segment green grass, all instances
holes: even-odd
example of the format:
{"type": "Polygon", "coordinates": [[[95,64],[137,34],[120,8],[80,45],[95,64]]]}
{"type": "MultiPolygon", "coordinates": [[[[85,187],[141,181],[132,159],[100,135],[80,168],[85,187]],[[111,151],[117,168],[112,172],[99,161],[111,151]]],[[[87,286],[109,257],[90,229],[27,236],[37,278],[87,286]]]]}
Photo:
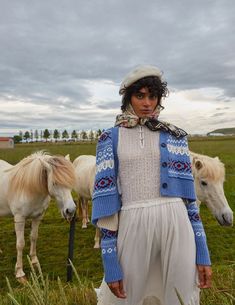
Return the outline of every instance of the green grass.
{"type": "MultiPolygon", "coordinates": [[[[38,257],[41,264],[42,270],[48,274],[50,279],[56,279],[58,275],[64,282],[66,279],[66,271],[68,251],[69,225],[66,221],[62,219],[56,206],[53,202],[47,211],[45,216],[39,228],[39,237],[37,247],[38,257]]],[[[95,230],[93,226],[89,224],[88,229],[81,229],[81,222],[77,222],[75,229],[74,258],[74,263],[81,277],[87,277],[94,282],[96,286],[102,279],[101,263],[99,250],[93,249],[95,230]]],[[[17,287],[18,283],[14,278],[14,267],[16,259],[14,224],[12,219],[0,219],[1,226],[0,247],[2,251],[0,255],[0,290],[5,290],[6,286],[5,276],[6,276],[11,280],[13,287],[17,287]]],[[[26,244],[24,251],[25,254],[24,259],[25,270],[26,274],[29,274],[29,269],[26,258],[26,254],[29,253],[29,243],[30,221],[27,221],[25,233],[26,244]]]]}
{"type": "MultiPolygon", "coordinates": [[[[202,304],[209,305],[222,305],[233,304],[229,295],[234,295],[232,284],[234,277],[235,246],[234,242],[235,238],[235,231],[234,227],[221,227],[212,216],[205,206],[201,206],[201,213],[207,235],[213,266],[214,275],[213,282],[213,288],[202,292],[202,304]]],[[[56,289],[57,285],[57,277],[59,276],[65,288],[66,286],[66,269],[68,250],[68,244],[69,224],[64,221],[61,217],[53,200],[40,226],[37,250],[42,269],[44,274],[48,274],[51,290],[56,289]]],[[[74,254],[74,264],[82,280],[88,279],[93,282],[94,286],[98,287],[102,278],[102,266],[100,256],[100,251],[93,249],[95,229],[89,224],[88,229],[81,229],[81,221],[76,223],[74,254]]],[[[235,143],[235,138],[230,137],[228,138],[200,138],[190,139],[189,144],[191,150],[196,152],[213,156],[218,156],[225,163],[226,171],[225,193],[231,208],[235,211],[235,155],[234,151],[235,143]]],[[[6,276],[8,277],[14,290],[19,291],[24,290],[14,278],[14,267],[16,259],[15,240],[15,236],[13,222],[12,218],[0,218],[0,247],[2,254],[0,251],[0,295],[5,298],[8,290],[6,280],[6,276]]],[[[95,144],[85,143],[82,144],[72,143],[67,144],[36,143],[32,144],[17,144],[15,149],[0,150],[0,158],[14,164],[27,155],[37,150],[43,149],[53,154],[70,154],[72,160],[82,154],[95,154],[95,144]]],[[[26,257],[29,252],[29,240],[30,222],[27,221],[25,234],[26,240],[26,244],[24,252],[24,261],[26,274],[29,278],[30,270],[26,257]]],[[[12,304],[10,303],[3,303],[0,296],[0,304],[12,304]]]]}
{"type": "Polygon", "coordinates": [[[85,280],[81,280],[73,264],[72,266],[75,275],[75,279],[73,283],[64,284],[58,276],[57,281],[53,281],[49,280],[48,276],[45,276],[40,268],[34,269],[28,257],[28,261],[30,266],[30,277],[23,287],[17,289],[13,289],[10,282],[7,277],[7,283],[9,291],[6,296],[0,297],[0,304],[3,305],[11,304],[22,305],[71,305],[77,304],[82,305],[96,305],[97,299],[93,284],[92,282],[86,279],[85,280]]]}
{"type": "Polygon", "coordinates": [[[49,142],[45,143],[37,142],[39,143],[16,144],[14,149],[0,149],[0,158],[12,164],[16,164],[18,162],[23,158],[28,155],[36,151],[40,150],[44,150],[52,154],[56,154],[63,155],[70,154],[71,160],[74,160],[77,156],[85,154],[90,154],[95,155],[95,144],[90,142],[78,143],[53,143],[49,142]]]}

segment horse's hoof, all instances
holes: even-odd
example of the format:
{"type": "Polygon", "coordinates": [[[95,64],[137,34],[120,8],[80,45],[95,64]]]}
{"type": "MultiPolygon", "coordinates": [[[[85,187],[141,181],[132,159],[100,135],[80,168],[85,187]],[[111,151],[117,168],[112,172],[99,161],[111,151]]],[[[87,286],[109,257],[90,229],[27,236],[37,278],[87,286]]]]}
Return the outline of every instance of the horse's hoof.
{"type": "Polygon", "coordinates": [[[99,243],[98,246],[96,243],[94,246],[94,249],[99,249],[100,247],[99,243]]]}
{"type": "Polygon", "coordinates": [[[36,263],[32,263],[33,268],[35,269],[39,269],[40,267],[40,266],[39,262],[34,262],[36,263]]]}
{"type": "Polygon", "coordinates": [[[82,225],[82,229],[87,228],[87,225],[82,225]]]}
{"type": "Polygon", "coordinates": [[[19,283],[25,285],[27,283],[27,279],[26,276],[22,276],[24,277],[18,277],[17,280],[19,283]]]}

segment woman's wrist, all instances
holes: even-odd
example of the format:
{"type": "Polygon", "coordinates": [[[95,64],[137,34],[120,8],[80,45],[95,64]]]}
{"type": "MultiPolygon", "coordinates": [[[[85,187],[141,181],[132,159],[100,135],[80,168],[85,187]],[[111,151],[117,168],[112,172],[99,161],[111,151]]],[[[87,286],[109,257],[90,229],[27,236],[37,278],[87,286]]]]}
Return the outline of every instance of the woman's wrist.
{"type": "Polygon", "coordinates": [[[186,203],[187,213],[188,211],[188,216],[192,226],[192,228],[194,232],[196,248],[196,264],[199,265],[211,265],[210,257],[208,248],[207,243],[206,236],[201,219],[199,214],[199,210],[197,205],[195,201],[191,203],[186,203]]]}
{"type": "Polygon", "coordinates": [[[117,232],[109,231],[105,229],[101,229],[102,235],[101,244],[101,248],[102,258],[104,270],[105,278],[105,282],[109,283],[118,281],[123,279],[123,275],[122,270],[120,264],[118,260],[117,249],[117,232]]]}

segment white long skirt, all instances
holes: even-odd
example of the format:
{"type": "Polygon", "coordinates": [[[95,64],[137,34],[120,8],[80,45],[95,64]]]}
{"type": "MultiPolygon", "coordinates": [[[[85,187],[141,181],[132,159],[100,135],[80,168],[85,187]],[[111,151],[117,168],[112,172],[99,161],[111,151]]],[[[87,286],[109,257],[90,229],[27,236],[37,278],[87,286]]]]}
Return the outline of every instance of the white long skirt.
{"type": "Polygon", "coordinates": [[[124,275],[124,288],[127,295],[127,299],[119,299],[114,296],[104,281],[102,282],[100,292],[98,299],[98,305],[180,305],[179,299],[176,293],[178,291],[185,305],[199,305],[199,290],[197,286],[197,274],[195,262],[195,256],[196,252],[195,247],[194,234],[187,213],[185,205],[181,199],[177,199],[173,202],[164,198],[145,201],[123,207],[120,213],[119,222],[118,245],[118,254],[124,275]]]}

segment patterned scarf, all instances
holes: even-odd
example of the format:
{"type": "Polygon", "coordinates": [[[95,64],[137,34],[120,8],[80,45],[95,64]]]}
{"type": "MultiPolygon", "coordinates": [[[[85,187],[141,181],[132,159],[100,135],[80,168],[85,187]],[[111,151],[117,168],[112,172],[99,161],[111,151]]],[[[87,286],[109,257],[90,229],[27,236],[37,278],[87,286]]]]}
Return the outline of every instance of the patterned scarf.
{"type": "Polygon", "coordinates": [[[115,126],[119,126],[128,128],[132,128],[139,124],[140,125],[145,125],[152,131],[157,131],[162,130],[169,133],[177,138],[180,138],[186,136],[187,134],[183,129],[179,128],[174,125],[167,122],[157,120],[160,113],[160,107],[157,107],[150,117],[143,118],[139,118],[135,113],[132,106],[129,104],[126,110],[126,111],[121,114],[117,115],[116,119],[115,126]]]}

